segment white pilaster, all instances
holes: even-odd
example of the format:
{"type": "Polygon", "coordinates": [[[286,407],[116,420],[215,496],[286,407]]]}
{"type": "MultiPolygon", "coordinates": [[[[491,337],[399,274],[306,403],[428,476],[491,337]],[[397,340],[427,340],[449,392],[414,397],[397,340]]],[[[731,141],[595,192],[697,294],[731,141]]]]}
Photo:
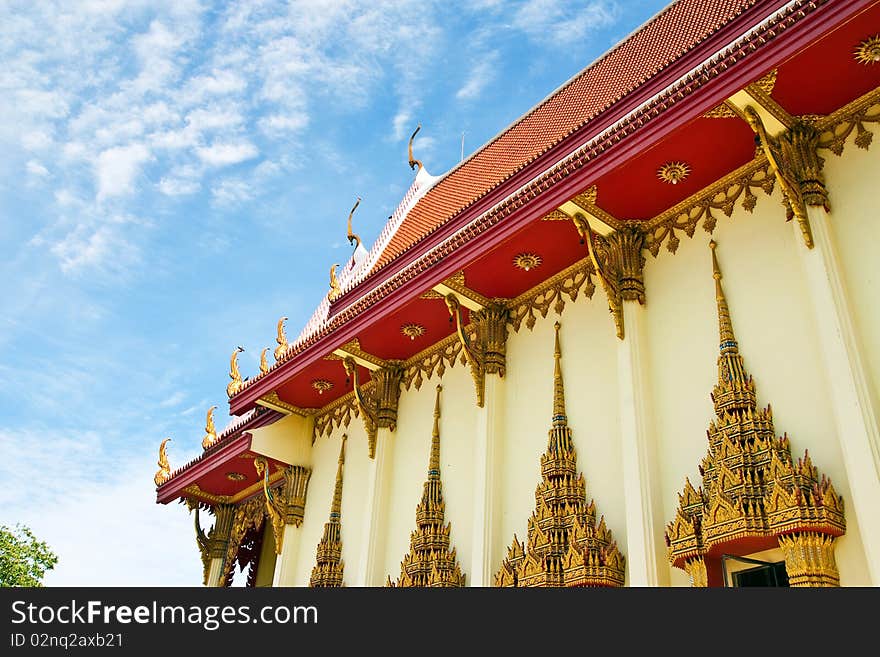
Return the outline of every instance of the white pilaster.
{"type": "Polygon", "coordinates": [[[623,313],[625,337],[618,345],[618,370],[622,464],[626,514],[626,568],[630,587],[669,586],[663,539],[663,527],[659,508],[660,498],[657,492],[657,478],[650,431],[650,406],[648,402],[644,368],[647,364],[644,353],[645,307],[635,301],[623,300],[623,313]]]}
{"type": "Polygon", "coordinates": [[[807,210],[814,241],[814,249],[808,249],[804,246],[798,229],[797,241],[812,302],[820,343],[820,352],[830,383],[829,389],[839,441],[853,499],[844,502],[855,513],[862,539],[873,585],[880,585],[880,517],[875,504],[880,497],[880,441],[876,410],[872,405],[866,373],[852,321],[852,314],[840,267],[835,243],[829,227],[832,220],[820,207],[808,206],[807,210]]]}
{"type": "Polygon", "coordinates": [[[272,587],[289,587],[306,585],[295,580],[295,570],[302,530],[294,524],[286,524],[284,528],[281,554],[276,557],[272,587]]]}
{"type": "Polygon", "coordinates": [[[497,539],[498,504],[496,470],[501,437],[505,398],[504,380],[494,373],[488,373],[485,379],[484,407],[478,409],[474,446],[473,541],[470,569],[467,573],[469,587],[487,587],[493,585],[492,549],[497,539]]]}
{"type": "Polygon", "coordinates": [[[381,586],[385,584],[386,574],[384,570],[385,542],[385,534],[387,530],[387,508],[393,457],[392,432],[386,428],[378,428],[375,457],[369,461],[366,487],[364,491],[364,523],[362,544],[364,548],[360,551],[357,571],[352,585],[356,586],[381,586]]]}
{"type": "Polygon", "coordinates": [[[210,562],[207,581],[207,587],[218,587],[222,586],[220,579],[223,573],[223,568],[224,558],[212,558],[210,562]]]}

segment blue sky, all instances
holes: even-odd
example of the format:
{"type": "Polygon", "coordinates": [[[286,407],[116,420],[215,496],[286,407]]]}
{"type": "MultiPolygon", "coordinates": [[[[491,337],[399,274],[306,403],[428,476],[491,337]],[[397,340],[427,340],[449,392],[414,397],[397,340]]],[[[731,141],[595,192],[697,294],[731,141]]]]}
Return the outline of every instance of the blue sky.
{"type": "Polygon", "coordinates": [[[189,514],[182,505],[156,506],[153,483],[159,441],[167,436],[172,467],[199,454],[206,409],[216,403],[218,429],[228,421],[225,390],[230,352],[242,344],[241,368],[245,377],[257,372],[259,351],[274,344],[275,322],[288,315],[288,336],[295,337],[327,289],[329,266],[350,256],[344,224],[356,196],[355,230],[369,247],[413,180],[406,153],[408,135],[421,123],[414,154],[434,176],[449,169],[470,154],[666,5],[658,1],[481,0],[468,3],[353,0],[225,3],[188,0],[42,0],[38,3],[13,1],[0,4],[0,237],[2,247],[0,315],[0,524],[24,523],[58,552],[61,562],[46,578],[46,585],[199,585],[202,571],[189,514]]]}

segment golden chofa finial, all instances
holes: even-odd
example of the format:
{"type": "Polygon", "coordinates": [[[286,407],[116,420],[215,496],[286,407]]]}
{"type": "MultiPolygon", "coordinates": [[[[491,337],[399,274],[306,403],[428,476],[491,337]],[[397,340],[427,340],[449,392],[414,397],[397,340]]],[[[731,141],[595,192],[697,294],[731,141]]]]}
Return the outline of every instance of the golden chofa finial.
{"type": "Polygon", "coordinates": [[[269,368],[267,361],[267,357],[266,355],[270,347],[266,347],[261,351],[260,358],[260,363],[259,368],[260,374],[265,374],[268,372],[269,368]]]}
{"type": "Polygon", "coordinates": [[[715,290],[719,321],[720,347],[722,353],[730,353],[734,354],[738,353],[738,347],[733,330],[732,323],[728,306],[721,282],[722,276],[716,254],[717,243],[711,239],[709,245],[712,252],[713,277],[715,281],[715,290]]]}
{"type": "Polygon", "coordinates": [[[288,343],[285,331],[284,323],[287,321],[288,317],[282,317],[278,320],[277,327],[277,334],[276,341],[279,346],[274,350],[274,357],[277,362],[281,360],[285,355],[288,348],[288,343]]]}
{"type": "Polygon", "coordinates": [[[204,450],[208,449],[217,441],[217,437],[213,417],[213,413],[217,406],[215,405],[208,409],[206,418],[205,435],[202,442],[202,446],[204,450]]]}
{"type": "Polygon", "coordinates": [[[417,166],[420,171],[423,167],[421,160],[414,159],[413,154],[413,142],[416,135],[419,131],[421,127],[419,123],[417,127],[412,134],[409,140],[408,150],[409,164],[412,169],[416,169],[417,166]]]}
{"type": "Polygon", "coordinates": [[[560,331],[561,325],[558,321],[554,323],[555,335],[554,360],[554,398],[553,421],[554,426],[567,426],[567,418],[565,408],[564,386],[561,369],[561,360],[560,331]]]}
{"type": "Polygon", "coordinates": [[[230,361],[230,375],[231,381],[227,386],[227,393],[230,398],[241,390],[244,386],[239,370],[237,360],[238,353],[244,352],[244,347],[238,346],[235,351],[233,351],[230,361]]]}
{"type": "Polygon", "coordinates": [[[158,461],[159,469],[154,476],[154,482],[157,487],[165,483],[171,476],[171,471],[166,450],[166,444],[172,439],[166,438],[161,443],[159,449],[159,459],[158,461]]]}
{"type": "Polygon", "coordinates": [[[361,245],[361,240],[358,235],[354,234],[353,231],[352,217],[361,200],[358,196],[356,202],[352,208],[348,217],[347,234],[347,238],[350,244],[354,244],[355,250],[361,245]]]}
{"type": "Polygon", "coordinates": [[[330,269],[330,289],[328,293],[328,299],[331,301],[338,297],[341,293],[341,289],[336,276],[336,270],[339,265],[337,264],[333,264],[330,269]]]}

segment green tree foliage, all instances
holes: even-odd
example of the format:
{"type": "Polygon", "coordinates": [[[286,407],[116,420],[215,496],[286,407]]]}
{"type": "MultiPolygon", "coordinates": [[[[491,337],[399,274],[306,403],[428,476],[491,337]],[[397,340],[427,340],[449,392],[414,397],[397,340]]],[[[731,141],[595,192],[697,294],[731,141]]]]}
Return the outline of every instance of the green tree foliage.
{"type": "Polygon", "coordinates": [[[0,587],[42,587],[42,579],[46,571],[52,569],[59,560],[46,543],[38,540],[29,528],[18,524],[14,530],[4,525],[0,525],[0,587]]]}

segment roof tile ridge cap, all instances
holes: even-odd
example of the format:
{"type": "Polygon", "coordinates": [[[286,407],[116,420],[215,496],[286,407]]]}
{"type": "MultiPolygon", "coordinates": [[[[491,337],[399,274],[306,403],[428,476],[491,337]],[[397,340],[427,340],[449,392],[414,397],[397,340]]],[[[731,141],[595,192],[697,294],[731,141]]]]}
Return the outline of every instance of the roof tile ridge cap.
{"type": "MultiPolygon", "coordinates": [[[[457,164],[437,180],[437,182],[452,175],[530,116],[557,96],[583,76],[624,46],[635,36],[650,25],[654,23],[678,4],[685,0],[676,0],[660,10],[602,54],[599,58],[595,60],[563,82],[542,99],[471,153],[468,157],[457,164]]],[[[759,0],[746,0],[752,6],[759,0]]]]}
{"type": "Polygon", "coordinates": [[[439,182],[449,175],[449,171],[439,176],[433,176],[424,169],[420,169],[416,177],[392,215],[385,225],[371,248],[368,256],[358,269],[357,274],[351,277],[342,288],[344,293],[350,290],[367,278],[399,229],[403,224],[406,218],[425,194],[439,182]],[[420,181],[420,175],[424,170],[425,176],[420,181]]]}

